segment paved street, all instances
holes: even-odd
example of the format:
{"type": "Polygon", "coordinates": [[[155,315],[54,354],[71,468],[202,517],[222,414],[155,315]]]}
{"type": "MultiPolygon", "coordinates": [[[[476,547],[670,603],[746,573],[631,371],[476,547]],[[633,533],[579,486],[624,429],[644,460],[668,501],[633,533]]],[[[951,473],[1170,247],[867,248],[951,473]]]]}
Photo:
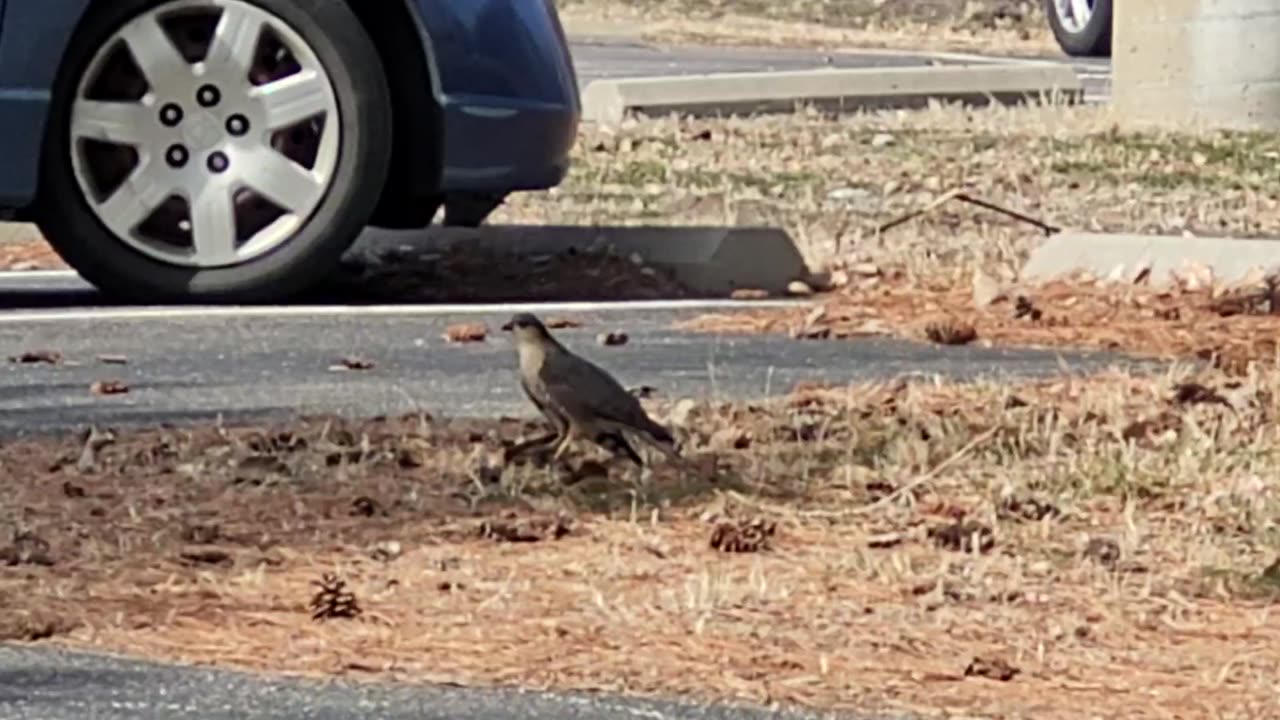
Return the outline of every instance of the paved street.
{"type": "MultiPolygon", "coordinates": [[[[745,720],[812,720],[820,716],[803,713],[776,713],[753,709],[625,699],[581,694],[552,694],[507,690],[479,690],[451,687],[428,687],[346,682],[321,682],[279,678],[268,679],[247,674],[204,668],[144,663],[98,655],[0,646],[0,718],[7,720],[173,720],[177,718],[205,720],[745,720]]],[[[905,715],[844,715],[850,720],[907,720],[905,715]]]]}
{"type": "Polygon", "coordinates": [[[856,52],[830,53],[788,49],[755,49],[708,47],[679,47],[665,48],[649,44],[612,38],[584,38],[572,41],[572,50],[581,86],[595,79],[627,77],[794,70],[825,67],[855,68],[899,67],[1007,62],[1053,62],[1070,64],[1084,82],[1086,102],[1105,102],[1110,96],[1110,61],[1106,59],[1060,57],[1056,59],[1030,58],[1013,58],[955,53],[869,50],[856,52]]]}
{"type": "MultiPolygon", "coordinates": [[[[0,313],[0,342],[10,353],[44,348],[57,350],[70,362],[58,365],[6,363],[0,377],[0,434],[62,429],[90,422],[115,424],[224,418],[279,417],[294,410],[362,414],[401,413],[424,409],[435,414],[481,416],[532,414],[512,378],[512,346],[498,329],[514,309],[489,306],[409,306],[372,308],[311,307],[275,308],[51,308],[0,313]],[[461,321],[486,323],[495,333],[484,343],[448,344],[442,337],[448,324],[461,321]],[[87,391],[93,381],[111,378],[127,382],[130,393],[95,397],[87,391]],[[337,372],[328,369],[347,354],[363,356],[378,364],[373,370],[337,372]],[[94,359],[101,354],[126,356],[128,365],[104,365],[94,359]]],[[[582,319],[584,327],[557,331],[566,343],[613,369],[626,384],[653,386],[669,397],[757,398],[784,392],[800,380],[856,381],[917,373],[957,377],[1046,375],[1061,371],[1058,352],[944,347],[882,339],[843,341],[795,341],[783,336],[721,336],[672,330],[674,321],[702,312],[733,307],[725,301],[720,308],[627,304],[538,308],[538,312],[582,319]],[[623,329],[632,339],[622,347],[605,348],[594,339],[598,333],[623,329]]],[[[33,304],[10,277],[0,277],[0,296],[9,306],[46,303],[50,296],[32,292],[33,304]]],[[[1085,370],[1115,361],[1111,356],[1065,354],[1066,364],[1085,370]]],[[[81,296],[52,294],[64,300],[81,296]]]]}

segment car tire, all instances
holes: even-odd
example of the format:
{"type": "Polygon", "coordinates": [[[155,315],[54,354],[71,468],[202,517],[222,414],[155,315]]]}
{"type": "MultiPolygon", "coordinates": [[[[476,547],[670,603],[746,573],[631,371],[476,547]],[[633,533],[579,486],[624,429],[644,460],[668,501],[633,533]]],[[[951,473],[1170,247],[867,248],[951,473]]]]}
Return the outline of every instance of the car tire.
{"type": "Polygon", "coordinates": [[[448,198],[444,202],[444,211],[443,226],[450,227],[478,228],[505,200],[505,195],[473,194],[462,194],[448,198]]]}
{"type": "MultiPolygon", "coordinates": [[[[40,182],[33,218],[57,253],[84,278],[107,294],[130,301],[260,302],[281,300],[311,287],[334,268],[368,222],[386,181],[391,154],[391,100],[385,73],[375,46],[344,0],[241,0],[242,6],[264,11],[303,42],[331,89],[324,96],[339,116],[337,140],[327,149],[326,183],[318,183],[306,202],[313,208],[280,234],[279,244],[242,261],[203,265],[181,264],[156,258],[108,227],[84,191],[73,160],[72,110],[81,92],[81,81],[101,47],[138,16],[180,5],[183,0],[114,0],[93,5],[69,44],[54,87],[51,110],[42,150],[40,182]]],[[[226,203],[233,215],[229,235],[240,232],[235,199],[226,203]]],[[[196,224],[193,211],[186,222],[195,248],[196,224]]],[[[274,140],[263,140],[264,153],[274,140]]],[[[253,46],[256,59],[262,46],[253,46]]],[[[269,137],[274,125],[261,136],[269,137]]]]}
{"type": "Polygon", "coordinates": [[[1067,55],[1075,57],[1109,57],[1111,53],[1112,27],[1112,0],[1094,0],[1093,11],[1087,22],[1080,28],[1066,28],[1058,10],[1057,0],[1045,0],[1044,7],[1052,31],[1060,47],[1067,55]]]}

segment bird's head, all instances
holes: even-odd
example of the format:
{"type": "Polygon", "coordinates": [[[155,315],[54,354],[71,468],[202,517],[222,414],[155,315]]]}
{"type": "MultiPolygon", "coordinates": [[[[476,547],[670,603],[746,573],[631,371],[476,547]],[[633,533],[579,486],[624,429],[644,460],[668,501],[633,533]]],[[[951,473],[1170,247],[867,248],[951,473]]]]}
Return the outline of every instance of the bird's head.
{"type": "Polygon", "coordinates": [[[549,339],[550,335],[544,324],[534,315],[530,313],[516,313],[507,323],[503,325],[502,329],[513,333],[517,342],[541,342],[549,339]]]}

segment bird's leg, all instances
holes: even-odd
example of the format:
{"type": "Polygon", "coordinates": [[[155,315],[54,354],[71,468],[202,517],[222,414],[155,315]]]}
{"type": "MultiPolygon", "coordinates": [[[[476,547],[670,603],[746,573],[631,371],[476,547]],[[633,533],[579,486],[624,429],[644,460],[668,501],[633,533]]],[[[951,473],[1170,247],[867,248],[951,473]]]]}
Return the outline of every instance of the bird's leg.
{"type": "Polygon", "coordinates": [[[612,433],[601,433],[596,436],[595,442],[602,447],[609,451],[613,459],[623,456],[638,466],[644,467],[644,461],[627,441],[626,437],[619,432],[612,433]]]}
{"type": "Polygon", "coordinates": [[[562,435],[558,443],[551,459],[552,464],[557,463],[568,448],[574,437],[575,433],[572,427],[569,427],[562,435]]]}
{"type": "Polygon", "coordinates": [[[555,429],[542,435],[515,444],[504,452],[504,461],[509,462],[524,453],[539,447],[545,446],[559,440],[561,433],[555,429]]]}

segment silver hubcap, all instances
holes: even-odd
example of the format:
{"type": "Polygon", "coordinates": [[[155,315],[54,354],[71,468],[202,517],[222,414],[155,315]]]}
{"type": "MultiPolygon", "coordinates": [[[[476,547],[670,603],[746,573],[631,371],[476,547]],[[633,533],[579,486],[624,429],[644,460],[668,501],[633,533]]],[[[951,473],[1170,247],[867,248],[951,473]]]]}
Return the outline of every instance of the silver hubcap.
{"type": "Polygon", "coordinates": [[[177,0],[140,15],[121,27],[92,59],[76,93],[70,124],[73,169],[79,186],[101,222],[126,243],[159,261],[191,267],[217,267],[246,262],[286,242],[316,209],[332,181],[341,143],[337,101],[328,75],[307,43],[279,18],[241,0],[177,0]]]}
{"type": "Polygon", "coordinates": [[[1067,31],[1071,33],[1078,33],[1083,31],[1092,16],[1094,0],[1056,0],[1055,5],[1056,11],[1060,25],[1067,31]]]}

